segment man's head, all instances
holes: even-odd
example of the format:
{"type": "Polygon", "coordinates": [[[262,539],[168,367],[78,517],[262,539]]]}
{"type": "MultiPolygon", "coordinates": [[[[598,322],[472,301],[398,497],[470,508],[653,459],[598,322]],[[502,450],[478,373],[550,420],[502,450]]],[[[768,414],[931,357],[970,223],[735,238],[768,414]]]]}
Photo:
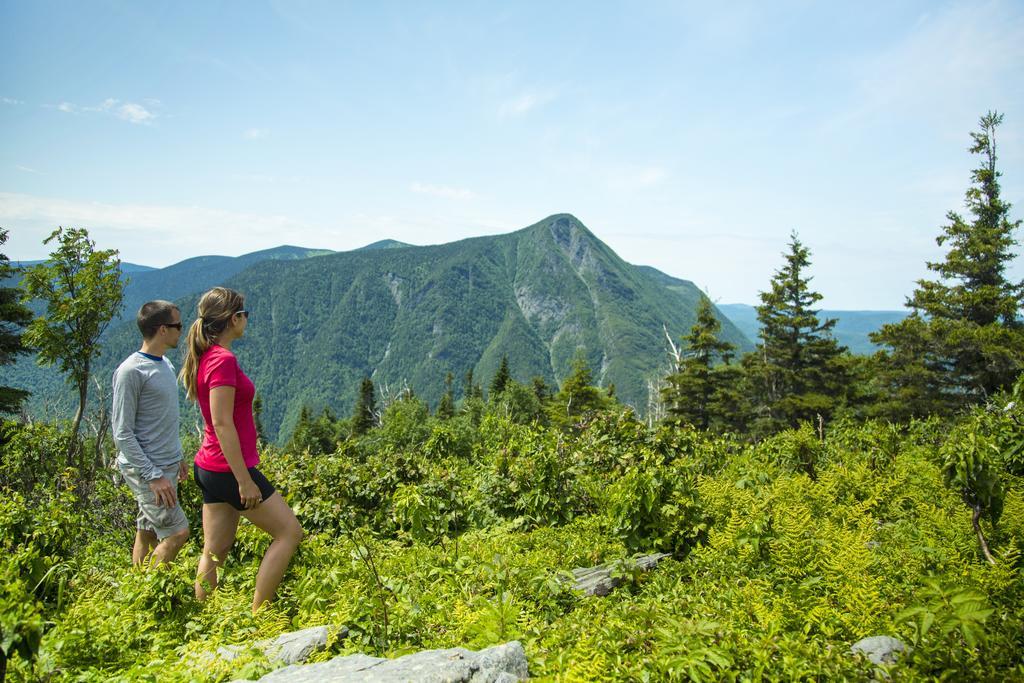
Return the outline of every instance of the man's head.
{"type": "Polygon", "coordinates": [[[161,300],[146,302],[140,309],[137,315],[137,324],[145,340],[150,341],[156,339],[170,348],[176,348],[181,332],[182,325],[179,308],[171,302],[161,300]]]}

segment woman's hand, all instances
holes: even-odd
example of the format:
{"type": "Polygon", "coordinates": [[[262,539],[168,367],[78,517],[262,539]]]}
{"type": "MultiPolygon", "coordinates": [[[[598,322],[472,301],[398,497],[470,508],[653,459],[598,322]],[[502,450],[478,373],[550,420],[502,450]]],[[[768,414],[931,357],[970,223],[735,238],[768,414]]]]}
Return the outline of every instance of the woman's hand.
{"type": "Polygon", "coordinates": [[[262,501],[262,495],[258,487],[251,478],[239,483],[239,492],[241,503],[244,509],[249,510],[258,506],[262,501]]]}

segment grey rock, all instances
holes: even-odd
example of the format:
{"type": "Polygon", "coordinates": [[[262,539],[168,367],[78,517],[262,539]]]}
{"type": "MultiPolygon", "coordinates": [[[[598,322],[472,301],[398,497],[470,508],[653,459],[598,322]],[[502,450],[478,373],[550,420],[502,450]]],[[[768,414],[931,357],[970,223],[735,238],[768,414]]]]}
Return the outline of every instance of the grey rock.
{"type": "MultiPolygon", "coordinates": [[[[306,661],[312,654],[326,648],[328,640],[328,629],[325,625],[283,634],[272,640],[260,641],[257,645],[271,661],[275,661],[290,665],[306,661]]],[[[348,629],[343,629],[346,636],[348,629]]]]}
{"type": "Polygon", "coordinates": [[[393,659],[378,658],[360,654],[337,657],[327,662],[303,665],[292,665],[273,672],[258,680],[262,683],[360,683],[369,682],[394,683],[414,681],[432,683],[511,683],[528,678],[528,665],[522,645],[517,640],[475,652],[460,648],[425,651],[393,659]]]}
{"type": "Polygon", "coordinates": [[[574,581],[573,588],[580,591],[589,596],[595,596],[602,597],[607,595],[624,580],[621,576],[612,576],[617,571],[629,569],[631,565],[642,571],[650,571],[662,560],[671,556],[667,553],[656,553],[637,557],[631,560],[614,562],[589,568],[577,568],[572,571],[574,581]]]}
{"type": "Polygon", "coordinates": [[[851,647],[851,653],[865,655],[874,665],[892,664],[896,663],[900,655],[910,652],[910,648],[898,639],[885,635],[863,638],[851,647]]]}
{"type": "MultiPolygon", "coordinates": [[[[298,631],[286,633],[272,639],[258,641],[252,646],[264,653],[271,662],[288,665],[298,664],[304,662],[313,654],[326,648],[328,640],[329,626],[317,626],[298,631]]],[[[216,656],[227,661],[233,660],[246,649],[241,646],[224,646],[217,649],[216,656]]],[[[338,639],[346,637],[348,633],[347,627],[342,627],[338,632],[338,639]]]]}

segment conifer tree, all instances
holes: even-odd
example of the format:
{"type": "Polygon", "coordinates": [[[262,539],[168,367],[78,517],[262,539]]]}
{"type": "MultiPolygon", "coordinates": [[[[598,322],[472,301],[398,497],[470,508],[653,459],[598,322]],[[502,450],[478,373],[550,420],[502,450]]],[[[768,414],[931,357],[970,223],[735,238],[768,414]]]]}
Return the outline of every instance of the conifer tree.
{"type": "MultiPolygon", "coordinates": [[[[30,349],[24,345],[21,331],[32,319],[32,312],[21,303],[22,291],[16,287],[0,286],[0,366],[14,363],[18,355],[29,353],[30,349]]],[[[0,414],[16,412],[25,398],[30,394],[27,390],[0,385],[0,414]]],[[[16,276],[19,270],[11,266],[8,257],[0,252],[0,282],[16,276]]],[[[8,240],[8,230],[0,228],[0,246],[8,240]]]]}
{"type": "Polygon", "coordinates": [[[889,347],[880,357],[882,393],[894,397],[892,411],[897,418],[952,410],[981,401],[1001,389],[1009,388],[1024,368],[1024,332],[1019,318],[1024,292],[1024,283],[1008,281],[1004,271],[1015,254],[1015,231],[1022,221],[1010,221],[1010,204],[1002,200],[997,163],[996,130],[1004,116],[991,111],[979,120],[980,131],[970,133],[973,141],[970,152],[981,156],[981,164],[972,171],[972,184],[967,191],[965,204],[972,217],[970,221],[951,210],[936,243],[949,249],[943,262],[926,264],[938,277],[934,280],[921,279],[907,304],[913,313],[900,323],[887,325],[872,336],[872,341],[889,347]]]}
{"type": "Polygon", "coordinates": [[[360,390],[351,421],[351,429],[353,436],[363,435],[376,425],[376,403],[375,390],[372,380],[368,377],[364,377],[360,385],[360,390]]]}
{"type": "Polygon", "coordinates": [[[507,355],[503,355],[501,363],[492,380],[490,387],[490,396],[492,399],[498,396],[505,391],[511,379],[507,355]]]}
{"type": "Polygon", "coordinates": [[[698,307],[697,318],[688,335],[684,337],[685,351],[680,363],[666,379],[666,385],[662,391],[667,413],[666,420],[677,425],[688,424],[706,431],[714,423],[719,424],[724,422],[727,416],[722,414],[722,410],[729,401],[725,395],[736,381],[735,367],[730,379],[729,373],[715,372],[715,366],[720,362],[728,365],[735,349],[734,345],[718,338],[722,323],[715,317],[710,299],[703,297],[698,307]]]}
{"type": "Polygon", "coordinates": [[[436,412],[437,417],[443,419],[449,419],[453,417],[455,412],[455,406],[453,390],[453,376],[451,372],[447,372],[445,379],[445,391],[438,405],[436,412]]]}
{"type": "Polygon", "coordinates": [[[474,374],[473,369],[471,366],[465,375],[463,393],[463,399],[476,398],[482,398],[482,390],[480,386],[474,382],[474,374]]]}
{"type": "Polygon", "coordinates": [[[542,407],[551,399],[551,390],[542,376],[534,376],[531,381],[532,388],[535,396],[542,407]]]}
{"type": "Polygon", "coordinates": [[[591,370],[584,354],[580,352],[575,356],[570,374],[563,383],[559,391],[552,400],[550,407],[552,422],[565,426],[572,423],[574,419],[590,411],[607,409],[613,402],[606,392],[593,385],[591,370]]]}
{"type": "Polygon", "coordinates": [[[831,333],[835,319],[820,321],[814,306],[823,296],[810,289],[810,277],[805,274],[810,262],[810,253],[793,232],[784,265],[772,278],[770,290],[760,294],[762,304],[756,308],[761,325],[760,342],[755,351],[744,356],[743,365],[754,396],[755,431],[763,433],[797,425],[801,421],[815,419],[819,414],[827,418],[837,405],[845,386],[845,374],[840,358],[845,349],[837,344],[831,333]]]}

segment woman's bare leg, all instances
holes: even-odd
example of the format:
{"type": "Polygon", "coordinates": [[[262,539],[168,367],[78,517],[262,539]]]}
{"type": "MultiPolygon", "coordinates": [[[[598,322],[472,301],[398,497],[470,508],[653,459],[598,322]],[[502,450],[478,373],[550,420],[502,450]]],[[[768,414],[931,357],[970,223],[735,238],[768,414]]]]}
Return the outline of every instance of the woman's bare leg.
{"type": "Polygon", "coordinates": [[[203,505],[203,523],[204,545],[196,577],[195,593],[198,600],[205,600],[209,593],[218,585],[217,572],[234,542],[241,513],[228,503],[210,503],[203,505]]]}
{"type": "Polygon", "coordinates": [[[273,599],[277,588],[303,535],[303,531],[293,512],[280,494],[276,492],[255,508],[242,513],[254,524],[271,535],[273,539],[261,563],[257,577],[253,605],[254,614],[264,603],[273,599]]]}

